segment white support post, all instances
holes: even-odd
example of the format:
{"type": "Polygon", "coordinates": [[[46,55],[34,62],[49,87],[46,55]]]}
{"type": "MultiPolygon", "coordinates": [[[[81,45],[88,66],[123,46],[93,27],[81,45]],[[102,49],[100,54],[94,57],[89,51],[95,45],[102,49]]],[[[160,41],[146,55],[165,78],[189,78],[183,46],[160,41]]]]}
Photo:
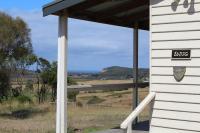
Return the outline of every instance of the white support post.
{"type": "Polygon", "coordinates": [[[58,31],[59,29],[58,38],[58,59],[57,76],[57,101],[56,120],[56,133],[67,133],[67,22],[68,18],[67,15],[62,15],[64,16],[59,16],[59,24],[58,31]]]}
{"type": "MultiPolygon", "coordinates": [[[[133,89],[133,96],[132,100],[133,98],[132,104],[133,104],[132,106],[133,110],[137,107],[138,103],[138,25],[136,24],[134,28],[134,39],[133,54],[133,83],[135,83],[135,85],[133,89]]],[[[137,122],[137,118],[135,122],[136,124],[137,122]]]]}

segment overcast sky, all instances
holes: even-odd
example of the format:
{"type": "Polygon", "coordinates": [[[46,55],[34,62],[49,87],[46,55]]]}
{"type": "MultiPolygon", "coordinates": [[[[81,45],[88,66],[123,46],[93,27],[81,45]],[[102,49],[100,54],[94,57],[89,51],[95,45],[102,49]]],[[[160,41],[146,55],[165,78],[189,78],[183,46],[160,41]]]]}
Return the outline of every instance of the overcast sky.
{"type": "MultiPolygon", "coordinates": [[[[113,66],[117,66],[132,67],[133,57],[133,29],[131,29],[115,26],[108,25],[73,19],[69,19],[69,28],[68,33],[69,37],[68,50],[68,69],[71,71],[99,71],[106,67],[113,66]]],[[[34,51],[37,55],[41,57],[46,58],[51,61],[57,60],[57,36],[58,18],[55,16],[42,17],[42,6],[47,3],[52,1],[50,0],[0,0],[0,11],[6,12],[14,17],[19,16],[25,20],[28,24],[31,30],[31,34],[34,51]]],[[[149,33],[145,31],[139,31],[139,66],[145,68],[149,67],[149,33]]]]}

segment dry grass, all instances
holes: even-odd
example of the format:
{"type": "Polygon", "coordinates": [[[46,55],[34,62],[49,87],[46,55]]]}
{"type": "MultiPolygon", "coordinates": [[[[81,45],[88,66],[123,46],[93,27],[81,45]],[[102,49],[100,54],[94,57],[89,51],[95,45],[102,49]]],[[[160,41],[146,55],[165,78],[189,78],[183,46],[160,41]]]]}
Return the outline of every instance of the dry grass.
{"type": "Polygon", "coordinates": [[[130,112],[129,109],[125,108],[118,108],[114,107],[112,108],[108,107],[94,106],[87,106],[89,107],[81,108],[69,108],[69,120],[70,126],[75,127],[79,129],[85,129],[87,128],[94,127],[102,129],[117,127],[119,126],[119,121],[122,121],[127,115],[130,112]]]}
{"type": "MultiPolygon", "coordinates": [[[[110,92],[86,93],[80,93],[77,98],[77,101],[81,102],[83,106],[79,107],[74,103],[70,103],[68,106],[68,125],[74,128],[79,129],[79,132],[89,133],[91,129],[106,129],[111,128],[118,127],[121,122],[130,114],[131,110],[131,103],[132,95],[131,90],[118,91],[110,92]],[[88,105],[87,102],[92,96],[96,96],[100,98],[106,100],[98,104],[92,105],[88,105]]],[[[0,104],[0,133],[55,133],[55,104],[46,103],[41,105],[24,103],[25,104],[20,104],[16,102],[11,102],[13,103],[8,103],[0,104]],[[32,109],[32,113],[28,118],[22,119],[18,119],[14,117],[7,115],[1,115],[4,114],[11,114],[12,110],[23,109],[23,108],[28,109],[32,109]]],[[[140,101],[148,94],[148,89],[146,88],[139,91],[139,95],[140,101]]],[[[142,114],[141,120],[145,120],[148,119],[149,112],[147,107],[142,114]]],[[[112,81],[106,81],[110,83],[112,81]]],[[[103,81],[98,81],[101,82],[103,81]]]]}
{"type": "MultiPolygon", "coordinates": [[[[10,110],[6,112],[8,113],[7,117],[5,116],[1,116],[0,119],[0,133],[54,133],[55,125],[54,123],[55,119],[55,110],[53,106],[52,105],[44,104],[42,105],[37,105],[37,108],[30,107],[37,110],[35,113],[33,109],[33,111],[30,116],[30,117],[23,119],[21,119],[13,117],[11,113],[9,114],[10,110]]],[[[5,113],[5,110],[8,110],[6,106],[2,105],[0,106],[1,112],[1,114],[5,113]]],[[[25,109],[27,108],[26,106],[25,109]]],[[[14,104],[13,106],[15,106],[14,104]]],[[[31,106],[30,104],[29,106],[31,106]]],[[[34,106],[33,104],[32,106],[34,106]]]]}
{"type": "MultiPolygon", "coordinates": [[[[69,108],[69,122],[72,127],[75,127],[79,129],[83,129],[93,127],[102,129],[106,129],[110,128],[119,127],[120,123],[130,114],[131,110],[132,93],[131,88],[130,90],[120,91],[108,92],[88,93],[82,93],[78,96],[77,100],[82,102],[83,106],[84,107],[76,107],[72,105],[69,108]],[[87,102],[92,96],[97,96],[100,98],[105,100],[104,102],[94,105],[90,105],[90,106],[86,104],[87,102]]],[[[140,116],[140,121],[148,120],[149,116],[149,107],[147,107],[142,113],[140,116]]],[[[141,89],[139,92],[139,97],[140,101],[145,98],[145,97],[148,93],[148,88],[144,88],[146,89],[141,89]]]]}

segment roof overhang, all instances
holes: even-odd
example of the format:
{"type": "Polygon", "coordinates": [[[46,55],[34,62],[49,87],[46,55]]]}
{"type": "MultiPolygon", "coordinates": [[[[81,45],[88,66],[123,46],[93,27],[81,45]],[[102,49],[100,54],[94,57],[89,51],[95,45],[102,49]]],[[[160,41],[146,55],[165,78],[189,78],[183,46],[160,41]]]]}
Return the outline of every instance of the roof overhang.
{"type": "Polygon", "coordinates": [[[43,15],[46,16],[51,14],[56,15],[61,15],[65,13],[67,13],[68,14],[70,18],[72,18],[90,21],[120,26],[131,28],[135,28],[137,25],[139,29],[148,30],[149,28],[149,0],[61,0],[59,1],[55,1],[43,6],[43,15]]]}

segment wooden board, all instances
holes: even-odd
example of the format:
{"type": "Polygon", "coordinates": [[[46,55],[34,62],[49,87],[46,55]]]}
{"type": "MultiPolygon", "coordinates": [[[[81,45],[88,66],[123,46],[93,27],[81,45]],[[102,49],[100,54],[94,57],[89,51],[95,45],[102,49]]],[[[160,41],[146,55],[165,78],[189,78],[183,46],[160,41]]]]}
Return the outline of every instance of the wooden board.
{"type": "Polygon", "coordinates": [[[175,111],[159,110],[154,110],[152,116],[152,117],[156,118],[160,118],[173,119],[181,120],[190,121],[195,121],[200,122],[200,113],[196,113],[180,112],[175,111]]]}
{"type": "MultiPolygon", "coordinates": [[[[189,7],[187,8],[186,8],[182,5],[178,5],[175,9],[175,6],[171,6],[171,5],[169,6],[165,6],[157,8],[153,8],[152,10],[152,14],[153,16],[156,15],[172,14],[177,14],[188,13],[188,9],[190,7],[190,5],[187,6],[189,7]]],[[[194,4],[194,8],[195,8],[194,12],[199,12],[200,10],[200,3],[196,3],[198,4],[194,4]]]]}
{"type": "Polygon", "coordinates": [[[156,92],[161,92],[172,93],[176,93],[191,94],[200,94],[200,86],[194,85],[180,85],[182,84],[177,85],[161,84],[152,84],[151,87],[151,91],[156,92]]]}
{"type": "Polygon", "coordinates": [[[191,85],[195,84],[196,85],[200,85],[200,77],[190,76],[186,76],[181,80],[183,81],[177,82],[174,77],[175,76],[151,76],[151,82],[154,83],[170,84],[186,84],[190,85],[191,83],[191,85]]]}
{"type": "MultiPolygon", "coordinates": [[[[152,33],[152,41],[168,40],[176,40],[189,39],[187,40],[192,39],[199,39],[200,37],[200,31],[190,31],[188,32],[173,32],[157,33],[152,33]]],[[[200,15],[199,16],[200,18],[200,15]]]]}
{"type": "MultiPolygon", "coordinates": [[[[152,42],[151,44],[151,48],[154,49],[176,49],[185,48],[196,49],[200,49],[200,44],[199,46],[200,42],[200,38],[199,36],[199,40],[184,40],[184,39],[180,41],[166,41],[152,42]]],[[[168,39],[167,37],[166,39],[168,39]]]]}
{"type": "Polygon", "coordinates": [[[154,104],[154,109],[170,110],[179,111],[190,112],[194,112],[198,113],[196,112],[200,113],[200,104],[195,104],[185,103],[169,102],[156,101],[154,104]]]}
{"type": "MultiPolygon", "coordinates": [[[[173,76],[173,67],[153,67],[151,68],[152,72],[151,74],[154,75],[166,75],[173,76]]],[[[200,74],[200,68],[194,68],[188,67],[187,66],[185,75],[188,76],[199,76],[200,74]]]]}
{"type": "Polygon", "coordinates": [[[187,94],[181,94],[165,93],[157,93],[156,96],[155,100],[158,101],[165,101],[178,102],[193,103],[200,103],[200,95],[195,95],[189,94],[191,95],[187,94]]]}
{"type": "MultiPolygon", "coordinates": [[[[152,50],[151,57],[156,58],[164,57],[167,58],[171,58],[172,56],[172,50],[152,50]]],[[[200,59],[200,49],[192,49],[191,52],[191,58],[195,58],[199,57],[200,59]]]]}
{"type": "Polygon", "coordinates": [[[152,59],[151,61],[151,65],[154,66],[194,66],[198,67],[196,66],[200,67],[200,58],[195,58],[191,60],[178,60],[164,59],[152,59]]]}
{"type": "Polygon", "coordinates": [[[179,129],[186,130],[195,131],[199,131],[200,127],[200,123],[198,122],[181,121],[176,120],[162,119],[153,118],[151,121],[151,125],[154,125],[162,127],[174,128],[179,129]]]}
{"type": "MultiPolygon", "coordinates": [[[[152,7],[153,8],[158,8],[159,7],[160,8],[162,6],[171,6],[171,5],[173,1],[174,0],[150,0],[150,4],[152,7]]],[[[183,1],[184,0],[180,1],[179,5],[183,5],[183,1]]],[[[200,1],[200,0],[195,0],[195,3],[199,3],[200,1]]],[[[188,1],[191,2],[191,0],[188,1]]]]}
{"type": "Polygon", "coordinates": [[[184,130],[176,129],[172,129],[168,128],[160,127],[151,126],[150,129],[150,133],[196,133],[198,132],[184,130]]]}
{"type": "Polygon", "coordinates": [[[192,23],[179,23],[167,24],[157,25],[153,25],[151,26],[153,34],[155,32],[165,32],[176,31],[174,32],[183,31],[198,30],[200,30],[200,26],[199,28],[200,22],[194,22],[192,23]]]}
{"type": "Polygon", "coordinates": [[[169,15],[157,16],[152,16],[152,24],[156,24],[169,23],[179,23],[196,21],[200,21],[200,13],[195,13],[194,15],[182,14],[169,15]]]}

